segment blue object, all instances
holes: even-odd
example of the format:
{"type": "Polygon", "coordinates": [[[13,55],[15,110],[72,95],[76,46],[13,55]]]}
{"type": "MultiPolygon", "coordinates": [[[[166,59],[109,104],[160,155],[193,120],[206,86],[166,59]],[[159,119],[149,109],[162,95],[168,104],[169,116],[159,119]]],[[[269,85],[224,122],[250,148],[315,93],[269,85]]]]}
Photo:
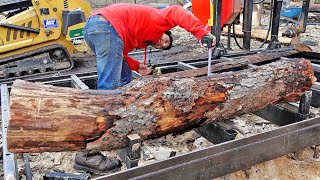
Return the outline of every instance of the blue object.
{"type": "Polygon", "coordinates": [[[299,18],[301,11],[302,13],[302,8],[298,7],[289,7],[282,9],[280,13],[280,15],[285,17],[295,19],[295,18],[299,18]]]}
{"type": "Polygon", "coordinates": [[[169,7],[169,5],[159,5],[158,9],[163,9],[169,7]]]}
{"type": "Polygon", "coordinates": [[[45,19],[44,22],[44,27],[45,29],[50,28],[57,28],[58,27],[57,20],[58,19],[45,19]]]}

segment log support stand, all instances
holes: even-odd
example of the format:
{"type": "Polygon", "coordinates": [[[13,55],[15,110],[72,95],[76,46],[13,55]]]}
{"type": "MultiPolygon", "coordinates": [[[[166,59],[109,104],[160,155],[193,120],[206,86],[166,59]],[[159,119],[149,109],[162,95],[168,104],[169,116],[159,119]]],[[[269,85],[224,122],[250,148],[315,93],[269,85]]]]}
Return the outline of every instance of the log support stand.
{"type": "Polygon", "coordinates": [[[310,113],[310,108],[312,97],[312,91],[306,91],[301,97],[299,104],[295,103],[287,103],[269,106],[254,113],[255,114],[277,125],[282,126],[297,122],[299,122],[308,118],[311,116],[315,116],[310,113]]]}
{"type": "Polygon", "coordinates": [[[310,114],[310,109],[312,97],[312,91],[306,91],[302,96],[300,100],[298,114],[299,112],[300,117],[300,121],[309,118],[310,114]]]}
{"type": "Polygon", "coordinates": [[[116,151],[122,162],[124,162],[128,169],[134,167],[136,167],[138,164],[139,159],[140,161],[141,155],[141,144],[142,140],[140,136],[137,134],[131,134],[127,136],[129,142],[129,146],[121,149],[117,150],[116,151]]]}
{"type": "Polygon", "coordinates": [[[155,160],[155,156],[145,147],[143,145],[141,148],[142,153],[142,157],[144,161],[149,161],[149,162],[153,160],[155,160]]]}
{"type": "Polygon", "coordinates": [[[237,132],[229,125],[223,122],[216,122],[218,123],[214,123],[199,127],[196,131],[199,134],[205,138],[209,141],[214,144],[218,144],[224,142],[231,141],[229,140],[234,140],[237,134],[237,132]]]}

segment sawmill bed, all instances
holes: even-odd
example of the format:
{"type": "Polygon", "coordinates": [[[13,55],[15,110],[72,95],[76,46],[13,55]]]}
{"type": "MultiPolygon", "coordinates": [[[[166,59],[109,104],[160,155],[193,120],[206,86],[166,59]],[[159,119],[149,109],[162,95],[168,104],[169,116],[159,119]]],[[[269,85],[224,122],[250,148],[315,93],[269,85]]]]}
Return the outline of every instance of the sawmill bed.
{"type": "MultiPolygon", "coordinates": [[[[242,131],[234,126],[226,126],[228,121],[211,124],[198,128],[196,131],[215,145],[209,147],[204,149],[169,158],[165,160],[159,161],[112,174],[99,177],[98,179],[184,179],[201,179],[216,178],[241,169],[246,169],[256,164],[290,153],[309,147],[320,144],[320,118],[314,113],[308,111],[308,105],[318,108],[320,105],[319,99],[320,93],[320,86],[318,82],[312,87],[311,91],[306,93],[304,100],[299,103],[287,103],[279,104],[265,108],[255,113],[259,116],[275,124],[280,127],[273,130],[236,140],[235,139],[236,134],[242,131]]],[[[76,74],[52,77],[25,79],[32,82],[41,82],[57,86],[95,89],[96,85],[97,75],[96,71],[76,74]]],[[[181,71],[189,69],[205,67],[207,64],[207,59],[195,59],[185,61],[167,63],[158,65],[164,74],[172,72],[181,71]]],[[[13,81],[2,82],[1,91],[2,123],[5,123],[10,110],[8,102],[10,87],[13,81]]],[[[8,152],[4,148],[4,171],[15,174],[15,167],[14,163],[15,155],[8,152]]],[[[320,58],[318,59],[312,59],[316,76],[319,80],[318,64],[320,64],[320,58]]],[[[237,55],[231,56],[217,60],[213,60],[213,64],[237,57],[237,55]]],[[[6,132],[6,124],[3,124],[3,132],[6,132]]],[[[240,68],[229,69],[232,71],[242,69],[240,68]]],[[[4,139],[3,146],[7,145],[4,139]]],[[[315,147],[315,156],[317,152],[315,147]]]]}

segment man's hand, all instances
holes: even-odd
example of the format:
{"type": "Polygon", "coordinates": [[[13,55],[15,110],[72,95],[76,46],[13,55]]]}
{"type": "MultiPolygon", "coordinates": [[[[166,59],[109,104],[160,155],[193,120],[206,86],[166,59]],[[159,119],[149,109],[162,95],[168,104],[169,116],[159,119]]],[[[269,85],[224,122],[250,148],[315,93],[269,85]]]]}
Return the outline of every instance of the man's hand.
{"type": "Polygon", "coordinates": [[[199,42],[201,46],[202,47],[209,48],[213,48],[216,44],[216,40],[215,36],[214,36],[210,33],[207,34],[202,37],[202,38],[199,42]]]}
{"type": "Polygon", "coordinates": [[[147,75],[151,73],[151,71],[148,67],[148,66],[143,64],[142,62],[140,65],[139,63],[139,74],[141,74],[143,76],[147,75]]]}

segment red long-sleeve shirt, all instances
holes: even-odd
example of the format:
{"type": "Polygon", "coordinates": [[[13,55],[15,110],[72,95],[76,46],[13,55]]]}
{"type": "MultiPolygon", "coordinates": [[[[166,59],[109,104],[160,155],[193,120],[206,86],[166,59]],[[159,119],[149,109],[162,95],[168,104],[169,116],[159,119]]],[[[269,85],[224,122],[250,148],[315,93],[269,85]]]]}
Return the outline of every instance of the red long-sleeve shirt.
{"type": "Polygon", "coordinates": [[[111,23],[124,43],[124,53],[123,51],[124,58],[128,63],[129,67],[133,70],[138,71],[139,67],[139,62],[128,56],[128,53],[137,48],[144,48],[152,43],[157,43],[165,31],[169,30],[178,25],[179,26],[190,32],[199,40],[206,34],[210,31],[205,30],[201,22],[194,16],[178,5],[174,5],[160,10],[149,6],[143,5],[123,3],[118,3],[97,10],[92,15],[100,14],[111,23]]]}

